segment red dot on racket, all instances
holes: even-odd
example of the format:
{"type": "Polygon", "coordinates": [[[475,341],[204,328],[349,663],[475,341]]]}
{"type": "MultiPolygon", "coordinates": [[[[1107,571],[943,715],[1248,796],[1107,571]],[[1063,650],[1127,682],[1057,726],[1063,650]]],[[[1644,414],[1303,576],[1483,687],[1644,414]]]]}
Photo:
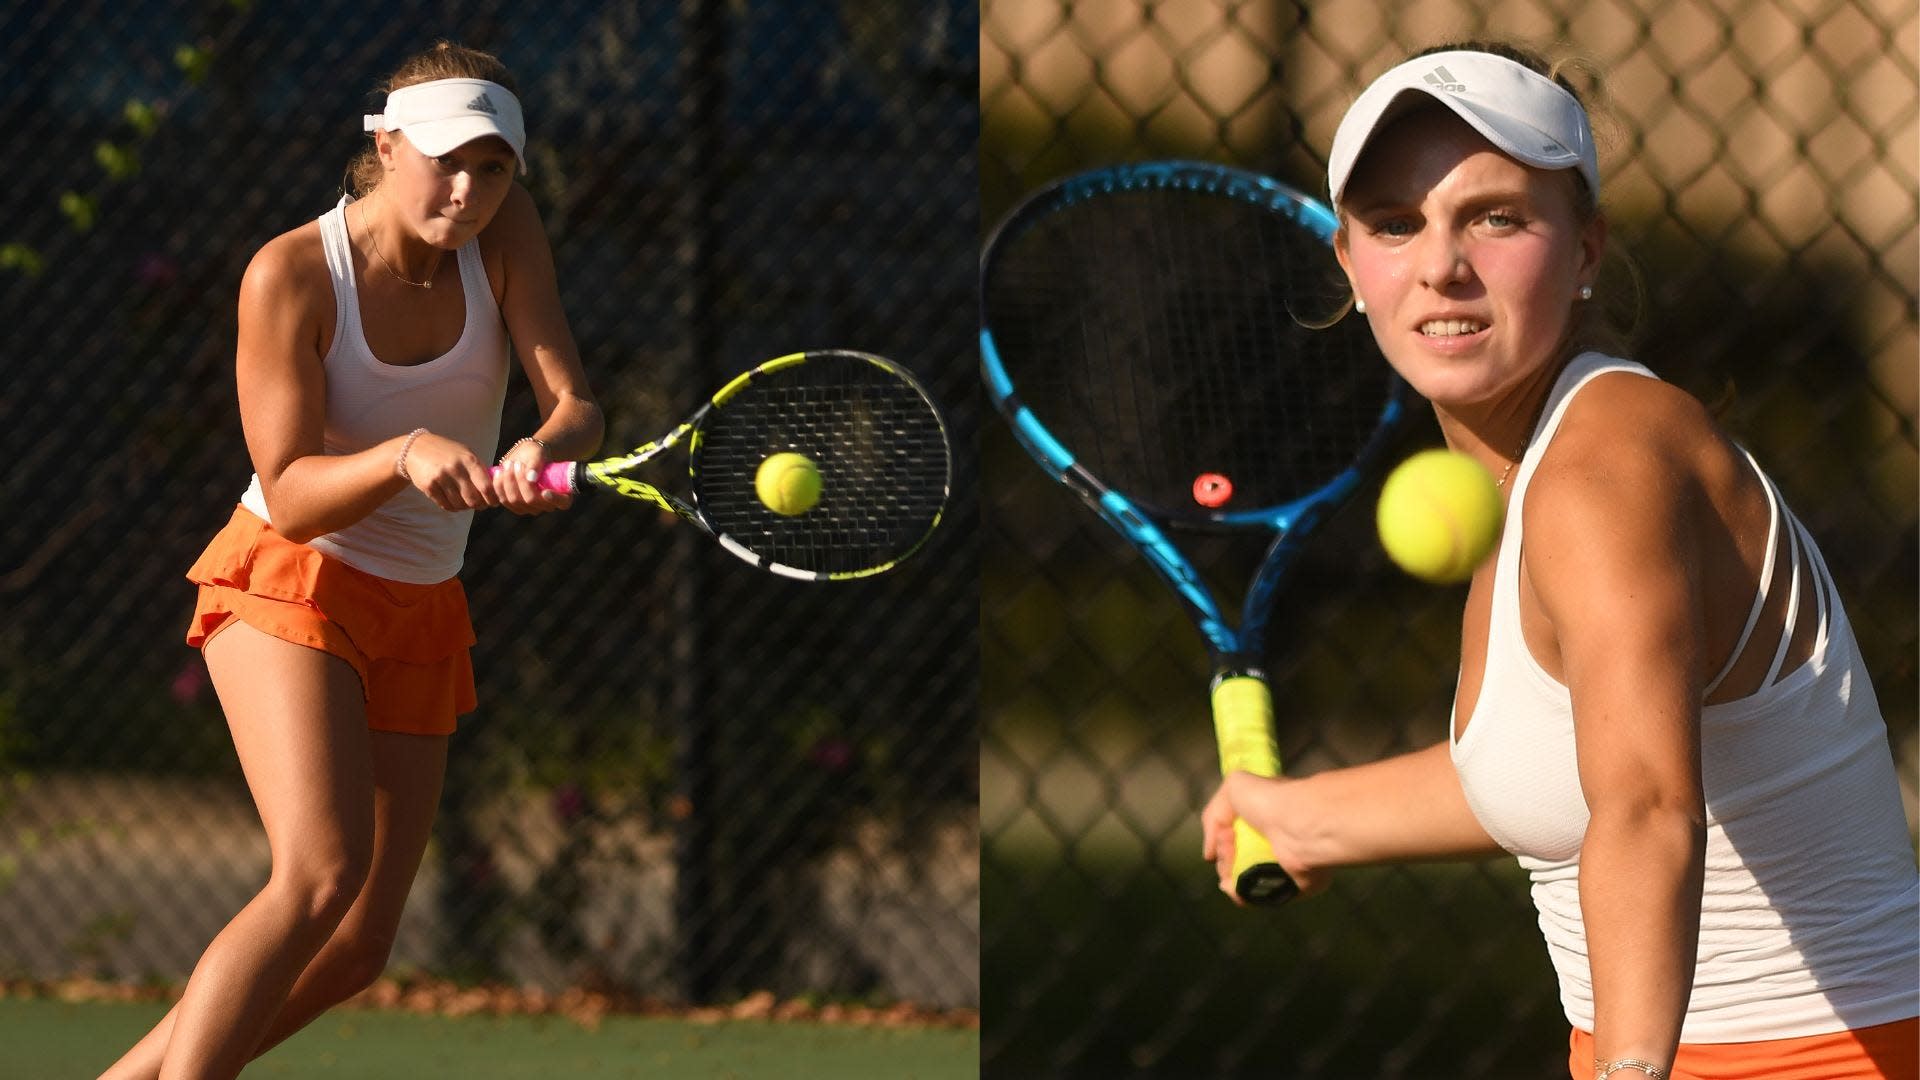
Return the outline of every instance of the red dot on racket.
{"type": "Polygon", "coordinates": [[[1231,498],[1233,490],[1232,484],[1224,475],[1209,472],[1201,474],[1195,479],[1192,490],[1194,499],[1198,504],[1210,508],[1216,508],[1223,505],[1231,498]]]}

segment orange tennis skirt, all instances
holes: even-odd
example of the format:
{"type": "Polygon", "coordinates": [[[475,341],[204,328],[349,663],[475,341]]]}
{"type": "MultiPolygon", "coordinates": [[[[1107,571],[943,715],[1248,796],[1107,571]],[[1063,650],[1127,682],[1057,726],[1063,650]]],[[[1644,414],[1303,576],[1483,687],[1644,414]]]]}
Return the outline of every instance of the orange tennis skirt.
{"type": "Polygon", "coordinates": [[[477,704],[470,650],[476,641],[463,588],[457,578],[426,585],[392,581],[365,572],[307,546],[287,540],[247,509],[239,508],[186,574],[199,587],[197,604],[185,641],[200,648],[234,619],[278,638],[339,657],[352,666],[362,683],[370,729],[422,735],[446,735],[455,731],[457,717],[473,710],[477,704]]]}
{"type": "MultiPolygon", "coordinates": [[[[1920,1017],[1875,1026],[1806,1037],[1723,1044],[1683,1043],[1679,1045],[1670,1080],[1915,1080],[1920,1077],[1920,1017]]],[[[1594,1044],[1591,1033],[1575,1028],[1570,1039],[1569,1074],[1576,1080],[1589,1080],[1593,1076],[1594,1044]]],[[[1638,1076],[1630,1070],[1619,1076],[1638,1076]]]]}

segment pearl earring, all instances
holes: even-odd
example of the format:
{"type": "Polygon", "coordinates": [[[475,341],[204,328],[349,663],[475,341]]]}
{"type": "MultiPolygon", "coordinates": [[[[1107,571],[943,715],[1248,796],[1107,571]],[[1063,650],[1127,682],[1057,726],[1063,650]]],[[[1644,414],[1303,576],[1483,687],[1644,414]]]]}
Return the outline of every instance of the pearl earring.
{"type": "Polygon", "coordinates": [[[1366,304],[1364,300],[1356,297],[1354,301],[1354,310],[1358,313],[1365,314],[1367,310],[1366,304]]]}
{"type": "Polygon", "coordinates": [[[1594,291],[1592,285],[1582,285],[1578,291],[1579,299],[1584,301],[1592,299],[1594,291]]]}

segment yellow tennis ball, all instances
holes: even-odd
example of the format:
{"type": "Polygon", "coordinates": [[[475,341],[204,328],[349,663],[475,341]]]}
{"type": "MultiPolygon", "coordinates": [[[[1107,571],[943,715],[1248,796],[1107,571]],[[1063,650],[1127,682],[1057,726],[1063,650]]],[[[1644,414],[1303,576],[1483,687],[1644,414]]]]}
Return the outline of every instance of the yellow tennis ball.
{"type": "Polygon", "coordinates": [[[782,452],[768,456],[756,471],[755,490],[763,504],[776,513],[787,516],[794,516],[807,512],[817,503],[821,493],[822,481],[816,464],[804,455],[792,452],[782,452]]]}
{"type": "Polygon", "coordinates": [[[1488,471],[1467,455],[1443,449],[1430,449],[1414,454],[1395,468],[1384,483],[1375,517],[1381,541],[1391,559],[1409,574],[1434,584],[1453,584],[1469,579],[1496,542],[1504,515],[1498,485],[1488,471]]]}

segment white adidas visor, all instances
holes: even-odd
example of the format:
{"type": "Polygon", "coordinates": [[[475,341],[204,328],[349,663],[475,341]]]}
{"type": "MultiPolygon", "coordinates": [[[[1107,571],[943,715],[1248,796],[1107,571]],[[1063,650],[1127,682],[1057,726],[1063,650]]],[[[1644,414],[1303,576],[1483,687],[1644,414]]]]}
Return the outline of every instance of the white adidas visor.
{"type": "Polygon", "coordinates": [[[378,129],[402,131],[413,146],[429,157],[437,157],[478,138],[496,134],[509,144],[519,162],[521,174],[527,173],[524,120],[517,96],[498,83],[472,78],[451,78],[410,85],[388,93],[383,114],[364,115],[363,129],[370,132],[378,129]]]}
{"type": "Polygon", "coordinates": [[[1426,97],[1443,104],[1505,154],[1524,164],[1550,170],[1577,168],[1596,198],[1600,189],[1598,163],[1588,116],[1578,100],[1560,85],[1521,64],[1485,52],[1462,50],[1434,53],[1405,62],[1377,78],[1351,106],[1335,134],[1328,165],[1329,192],[1336,207],[1354,168],[1374,134],[1426,97]]]}

